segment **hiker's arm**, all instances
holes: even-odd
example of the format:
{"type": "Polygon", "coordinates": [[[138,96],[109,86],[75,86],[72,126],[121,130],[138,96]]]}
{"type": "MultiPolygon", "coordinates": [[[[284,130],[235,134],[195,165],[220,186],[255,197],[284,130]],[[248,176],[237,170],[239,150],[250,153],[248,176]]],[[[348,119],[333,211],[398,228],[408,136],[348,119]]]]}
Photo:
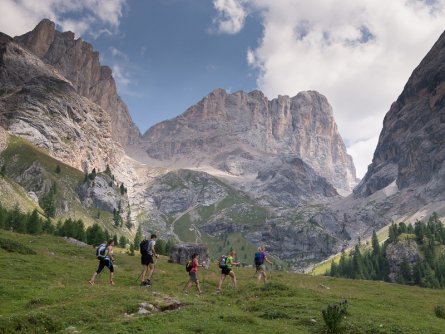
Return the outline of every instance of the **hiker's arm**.
{"type": "Polygon", "coordinates": [[[158,258],[158,255],[155,250],[155,246],[153,244],[151,247],[152,249],[151,250],[153,255],[158,258]]]}
{"type": "Polygon", "coordinates": [[[265,261],[270,264],[273,265],[273,263],[266,257],[265,256],[265,261]]]}

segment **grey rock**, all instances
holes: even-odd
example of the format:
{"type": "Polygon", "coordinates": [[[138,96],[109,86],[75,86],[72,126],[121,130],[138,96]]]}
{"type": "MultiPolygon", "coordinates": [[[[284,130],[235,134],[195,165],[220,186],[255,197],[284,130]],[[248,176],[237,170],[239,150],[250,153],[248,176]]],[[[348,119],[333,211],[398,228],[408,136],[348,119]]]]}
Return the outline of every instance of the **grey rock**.
{"type": "Polygon", "coordinates": [[[204,263],[209,263],[209,259],[208,248],[207,246],[202,244],[186,243],[181,243],[173,246],[170,251],[170,262],[176,263],[180,264],[185,265],[187,261],[191,259],[191,256],[195,253],[199,254],[199,262],[201,263],[206,262],[204,263]]]}
{"type": "Polygon", "coordinates": [[[386,256],[390,268],[390,272],[389,277],[392,282],[398,282],[401,271],[401,266],[404,261],[410,269],[412,275],[413,268],[419,259],[419,252],[418,247],[415,240],[409,239],[405,239],[403,240],[399,240],[388,245],[386,249],[386,256]]]}
{"type": "Polygon", "coordinates": [[[100,65],[99,53],[93,50],[92,45],[79,39],[74,39],[74,33],[56,31],[54,22],[44,18],[32,31],[20,36],[15,37],[14,41],[21,45],[26,47],[46,63],[52,65],[63,76],[69,80],[78,94],[87,98],[101,107],[104,111],[108,113],[111,120],[111,132],[112,138],[123,146],[138,141],[140,134],[129,113],[126,106],[117,94],[115,82],[110,68],[100,65]]]}
{"type": "Polygon", "coordinates": [[[211,93],[196,105],[191,107],[183,114],[171,120],[160,123],[149,129],[143,136],[143,143],[149,156],[155,159],[171,162],[176,161],[192,168],[207,164],[234,175],[256,174],[260,166],[264,165],[264,158],[276,158],[275,161],[288,156],[300,158],[335,187],[350,191],[356,182],[354,165],[337,130],[331,107],[324,96],[314,91],[303,92],[294,97],[282,96],[270,101],[259,91],[247,93],[240,91],[230,95],[220,88],[211,93]]]}

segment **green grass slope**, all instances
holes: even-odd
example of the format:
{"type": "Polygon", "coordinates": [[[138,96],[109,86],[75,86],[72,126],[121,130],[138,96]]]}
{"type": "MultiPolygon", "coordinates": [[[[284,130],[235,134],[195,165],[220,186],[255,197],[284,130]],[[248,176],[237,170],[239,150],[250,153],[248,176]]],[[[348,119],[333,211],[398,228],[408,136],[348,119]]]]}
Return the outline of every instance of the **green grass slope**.
{"type": "Polygon", "coordinates": [[[321,312],[328,304],[346,298],[349,304],[349,314],[343,322],[342,333],[445,333],[445,320],[434,316],[434,305],[445,305],[445,291],[425,289],[377,282],[349,280],[281,272],[270,272],[270,282],[267,286],[256,285],[252,269],[236,269],[239,284],[237,289],[232,289],[225,282],[221,296],[214,293],[219,275],[215,264],[207,270],[200,269],[198,275],[203,283],[204,295],[198,296],[193,293],[186,295],[181,292],[187,280],[187,274],[183,266],[169,263],[162,256],[158,261],[151,288],[140,287],[138,280],[141,269],[138,256],[129,256],[116,250],[116,260],[115,286],[108,285],[108,271],[101,274],[95,287],[87,283],[97,265],[93,248],[74,246],[62,238],[50,236],[33,236],[16,234],[0,230],[0,333],[210,333],[326,333],[321,312]],[[146,315],[137,315],[141,303],[151,303],[153,311],[146,315]],[[1,247],[7,238],[9,244],[18,243],[7,251],[1,247]],[[37,253],[29,255],[28,248],[37,253]]]}

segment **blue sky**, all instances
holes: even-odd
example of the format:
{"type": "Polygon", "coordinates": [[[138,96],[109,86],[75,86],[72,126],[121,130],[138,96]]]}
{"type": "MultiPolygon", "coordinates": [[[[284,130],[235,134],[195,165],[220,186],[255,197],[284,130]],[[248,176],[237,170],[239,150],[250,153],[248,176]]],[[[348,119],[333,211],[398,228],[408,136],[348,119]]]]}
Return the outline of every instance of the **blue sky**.
{"type": "Polygon", "coordinates": [[[71,30],[93,45],[101,54],[102,63],[111,67],[118,86],[118,92],[128,106],[135,122],[143,133],[153,124],[179,115],[216,88],[223,88],[229,91],[261,89],[270,100],[280,95],[295,96],[299,91],[316,90],[326,96],[332,106],[337,125],[349,152],[353,157],[358,177],[363,177],[372,159],[385,114],[401,92],[410,75],[445,29],[445,0],[243,0],[0,0],[0,30],[12,36],[19,35],[31,30],[43,18],[54,20],[60,30],[71,30]]]}
{"type": "Polygon", "coordinates": [[[259,70],[249,67],[247,60],[247,49],[257,47],[262,30],[260,23],[254,16],[248,18],[242,31],[235,35],[213,33],[209,32],[212,28],[212,17],[216,17],[216,11],[211,2],[199,0],[177,1],[139,1],[129,4],[121,20],[118,34],[104,36],[96,40],[86,37],[102,55],[102,62],[116,69],[117,65],[125,78],[118,78],[119,93],[128,106],[135,122],[143,132],[156,123],[176,116],[197,102],[215,88],[223,88],[231,91],[255,89],[259,70]]]}

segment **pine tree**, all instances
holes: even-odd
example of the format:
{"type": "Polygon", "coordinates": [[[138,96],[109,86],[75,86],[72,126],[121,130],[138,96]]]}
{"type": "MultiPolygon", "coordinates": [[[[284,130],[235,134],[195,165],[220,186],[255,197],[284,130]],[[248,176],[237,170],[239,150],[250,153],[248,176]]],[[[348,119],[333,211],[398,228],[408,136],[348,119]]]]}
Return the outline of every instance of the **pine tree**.
{"type": "Polygon", "coordinates": [[[104,242],[106,240],[106,236],[105,233],[100,226],[96,223],[95,224],[87,228],[86,235],[87,243],[93,245],[97,245],[104,242]]]}
{"type": "Polygon", "coordinates": [[[119,246],[122,248],[126,248],[127,240],[124,236],[121,236],[119,239],[119,246]]]}
{"type": "Polygon", "coordinates": [[[141,242],[143,237],[142,232],[141,225],[139,225],[139,226],[136,233],[133,244],[135,250],[139,248],[140,241],[141,242]]]}
{"type": "Polygon", "coordinates": [[[372,254],[376,257],[378,257],[380,253],[380,246],[377,235],[375,231],[376,230],[373,230],[372,239],[372,254]]]}
{"type": "Polygon", "coordinates": [[[27,223],[27,232],[31,234],[38,234],[42,233],[43,224],[38,214],[37,209],[34,209],[31,214],[32,215],[29,215],[27,223]]]}

